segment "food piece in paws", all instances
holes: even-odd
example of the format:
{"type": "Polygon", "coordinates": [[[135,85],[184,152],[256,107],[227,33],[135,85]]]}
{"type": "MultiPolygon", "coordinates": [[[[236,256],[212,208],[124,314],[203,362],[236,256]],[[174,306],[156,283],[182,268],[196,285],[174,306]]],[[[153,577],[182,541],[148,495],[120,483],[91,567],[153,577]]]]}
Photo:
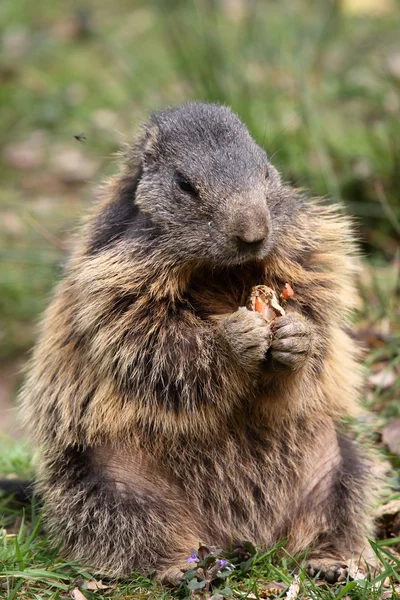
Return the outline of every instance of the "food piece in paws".
{"type": "Polygon", "coordinates": [[[249,309],[260,313],[269,325],[275,318],[285,315],[285,312],[279,303],[276,293],[270,287],[263,285],[253,286],[249,299],[248,304],[249,309]]]}
{"type": "Polygon", "coordinates": [[[285,301],[294,296],[294,292],[290,284],[288,283],[286,283],[282,292],[280,295],[280,298],[285,301]]]}

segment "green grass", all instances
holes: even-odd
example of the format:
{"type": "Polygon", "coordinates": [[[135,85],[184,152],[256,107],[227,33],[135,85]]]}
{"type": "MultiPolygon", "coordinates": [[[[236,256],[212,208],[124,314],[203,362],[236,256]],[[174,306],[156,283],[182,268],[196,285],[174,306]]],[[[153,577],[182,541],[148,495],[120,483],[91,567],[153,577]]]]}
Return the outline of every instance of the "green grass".
{"type": "MultiPolygon", "coordinates": [[[[6,529],[0,532],[0,585],[5,598],[27,600],[42,598],[55,600],[68,597],[68,593],[77,587],[82,591],[88,600],[106,598],[120,599],[127,598],[191,598],[187,583],[182,584],[178,590],[174,591],[160,585],[152,579],[144,578],[134,574],[126,581],[116,581],[103,578],[92,569],[60,558],[57,548],[51,547],[49,541],[43,533],[40,512],[34,509],[24,512],[5,503],[2,507],[6,517],[18,518],[20,524],[11,533],[6,529]],[[103,590],[89,591],[93,581],[100,581],[107,587],[103,590]]],[[[393,591],[394,599],[400,587],[400,560],[391,553],[385,542],[371,544],[383,567],[380,574],[368,580],[360,578],[353,580],[348,578],[342,582],[334,585],[311,579],[301,568],[307,558],[298,562],[284,552],[281,544],[264,553],[256,553],[245,561],[236,560],[236,568],[230,577],[215,584],[214,593],[222,592],[226,597],[255,598],[264,597],[263,592],[271,582],[278,582],[286,587],[290,585],[299,565],[301,585],[300,595],[325,600],[337,599],[347,596],[355,600],[365,598],[379,600],[383,593],[393,591]]],[[[285,597],[285,589],[276,595],[285,597]]]]}
{"type": "MultiPolygon", "coordinates": [[[[376,444],[384,424],[399,415],[400,279],[398,245],[400,230],[400,201],[398,190],[400,143],[400,77],[398,71],[400,11],[378,17],[348,15],[338,10],[340,3],[296,0],[232,2],[212,0],[128,1],[88,0],[84,3],[16,0],[0,4],[0,169],[3,177],[0,192],[0,359],[12,364],[33,345],[36,322],[67,259],[72,232],[91,199],[95,183],[114,171],[113,154],[136,133],[138,123],[152,110],[191,99],[223,102],[238,112],[288,182],[345,203],[347,212],[356,216],[366,262],[360,277],[361,302],[354,327],[368,347],[364,357],[366,376],[388,367],[396,375],[389,389],[367,388],[364,401],[372,413],[372,421],[357,423],[357,434],[376,444]],[[84,131],[87,141],[79,144],[73,136],[84,131]]],[[[104,593],[85,590],[85,583],[93,578],[91,570],[63,561],[49,544],[35,510],[24,510],[3,498],[0,503],[4,531],[0,548],[0,595],[12,599],[66,598],[78,579],[87,598],[171,598],[177,596],[150,580],[135,577],[104,593]]],[[[236,598],[258,593],[268,581],[292,582],[292,570],[275,549],[266,555],[257,555],[248,571],[237,569],[228,582],[236,598]]],[[[397,587],[400,581],[389,564],[376,583],[352,582],[332,587],[315,585],[303,576],[300,596],[310,598],[382,598],[381,584],[386,574],[397,587]]],[[[26,478],[32,474],[29,447],[22,441],[1,440],[0,445],[0,473],[26,478]]],[[[394,486],[399,485],[400,459],[390,456],[395,469],[394,486]]],[[[390,552],[390,548],[379,545],[377,552],[390,552]]]]}
{"type": "MultiPolygon", "coordinates": [[[[190,590],[185,583],[176,591],[165,588],[153,580],[144,578],[134,574],[127,581],[113,581],[96,574],[92,568],[61,560],[57,548],[51,547],[47,538],[43,535],[40,511],[33,509],[26,513],[6,504],[2,508],[7,516],[13,515],[19,519],[20,525],[11,534],[6,530],[0,531],[0,584],[7,600],[39,598],[57,599],[66,598],[69,592],[78,587],[84,594],[88,600],[106,598],[190,598],[190,590]],[[93,581],[102,581],[105,590],[89,591],[93,581]]],[[[282,550],[282,543],[265,553],[256,553],[245,561],[236,560],[236,568],[232,575],[224,581],[217,582],[213,593],[221,592],[227,597],[260,598],[269,583],[276,582],[288,587],[293,581],[296,565],[296,561],[282,550]]],[[[400,559],[392,555],[385,542],[377,544],[372,543],[373,549],[384,566],[380,574],[369,581],[364,579],[348,580],[331,586],[320,581],[313,580],[300,568],[301,589],[300,595],[324,600],[337,599],[347,596],[353,599],[369,598],[377,600],[382,597],[382,593],[393,591],[393,599],[400,586],[400,559]]],[[[304,560],[297,563],[299,567],[304,564],[304,560]]],[[[284,597],[283,589],[279,596],[284,597]]]]}

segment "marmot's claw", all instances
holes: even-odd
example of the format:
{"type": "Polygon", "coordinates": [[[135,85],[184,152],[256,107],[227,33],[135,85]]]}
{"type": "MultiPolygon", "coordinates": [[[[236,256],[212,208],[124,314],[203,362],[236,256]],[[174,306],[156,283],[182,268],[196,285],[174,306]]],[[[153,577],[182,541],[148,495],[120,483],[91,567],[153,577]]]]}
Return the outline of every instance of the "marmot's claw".
{"type": "Polygon", "coordinates": [[[249,310],[245,308],[242,308],[226,318],[224,323],[225,335],[235,353],[245,365],[253,369],[257,368],[264,359],[266,353],[271,344],[272,338],[271,328],[260,314],[249,310]]]}
{"type": "Polygon", "coordinates": [[[320,561],[316,560],[308,563],[307,566],[306,571],[309,576],[313,578],[316,577],[320,579],[323,579],[329,583],[333,584],[345,577],[347,573],[347,565],[343,563],[327,561],[326,562],[322,560],[320,561]]]}
{"type": "Polygon", "coordinates": [[[272,326],[273,339],[271,346],[272,367],[277,370],[284,368],[298,369],[302,367],[311,353],[312,347],[312,334],[310,326],[307,320],[300,315],[293,313],[281,317],[275,320],[272,326]]]}

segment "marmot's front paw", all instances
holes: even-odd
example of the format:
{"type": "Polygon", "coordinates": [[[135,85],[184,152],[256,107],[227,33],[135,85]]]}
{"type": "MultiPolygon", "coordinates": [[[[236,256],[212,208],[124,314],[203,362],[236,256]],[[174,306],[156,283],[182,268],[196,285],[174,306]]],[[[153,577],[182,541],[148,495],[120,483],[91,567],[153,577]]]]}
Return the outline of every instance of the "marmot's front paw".
{"type": "Polygon", "coordinates": [[[250,368],[257,368],[261,361],[265,360],[265,355],[271,344],[272,338],[272,333],[270,327],[259,313],[251,311],[244,307],[225,318],[223,324],[224,332],[225,336],[233,350],[240,360],[250,368]]]}
{"type": "Polygon", "coordinates": [[[298,370],[303,367],[312,350],[312,329],[307,319],[296,313],[291,313],[276,319],[271,326],[273,336],[270,353],[270,357],[272,361],[272,368],[277,370],[287,368],[294,370],[298,370]]]}

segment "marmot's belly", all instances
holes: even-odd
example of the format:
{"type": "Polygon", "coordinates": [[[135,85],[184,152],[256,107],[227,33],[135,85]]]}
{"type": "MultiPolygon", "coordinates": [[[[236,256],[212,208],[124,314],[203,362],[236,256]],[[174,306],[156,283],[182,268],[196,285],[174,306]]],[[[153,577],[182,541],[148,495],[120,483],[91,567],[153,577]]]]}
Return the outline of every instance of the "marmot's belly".
{"type": "Polygon", "coordinates": [[[316,437],[312,448],[303,447],[303,452],[289,447],[284,450],[281,444],[272,444],[266,440],[254,438],[249,444],[237,443],[231,440],[217,449],[201,453],[189,471],[191,475],[184,485],[191,504],[201,515],[201,521],[209,526],[208,534],[217,538],[214,543],[223,544],[230,540],[241,542],[249,540],[256,544],[269,546],[283,539],[303,516],[306,507],[312,505],[324,505],[328,500],[341,465],[341,458],[336,433],[333,427],[316,437]]]}
{"type": "Polygon", "coordinates": [[[190,462],[187,455],[180,461],[178,452],[173,458],[168,454],[168,463],[174,467],[166,470],[161,462],[156,462],[137,450],[106,447],[90,450],[94,468],[104,470],[115,485],[118,493],[127,498],[132,494],[151,499],[158,497],[181,506],[183,514],[193,514],[193,522],[202,526],[204,539],[216,545],[225,545],[231,541],[238,543],[249,540],[256,544],[270,546],[286,536],[311,498],[319,503],[325,502],[329,495],[333,480],[340,466],[341,458],[334,430],[328,435],[320,436],[320,443],[316,442],[312,450],[300,452],[288,447],[284,450],[282,444],[272,444],[265,439],[255,438],[247,441],[230,439],[219,445],[192,450],[190,462]]]}

